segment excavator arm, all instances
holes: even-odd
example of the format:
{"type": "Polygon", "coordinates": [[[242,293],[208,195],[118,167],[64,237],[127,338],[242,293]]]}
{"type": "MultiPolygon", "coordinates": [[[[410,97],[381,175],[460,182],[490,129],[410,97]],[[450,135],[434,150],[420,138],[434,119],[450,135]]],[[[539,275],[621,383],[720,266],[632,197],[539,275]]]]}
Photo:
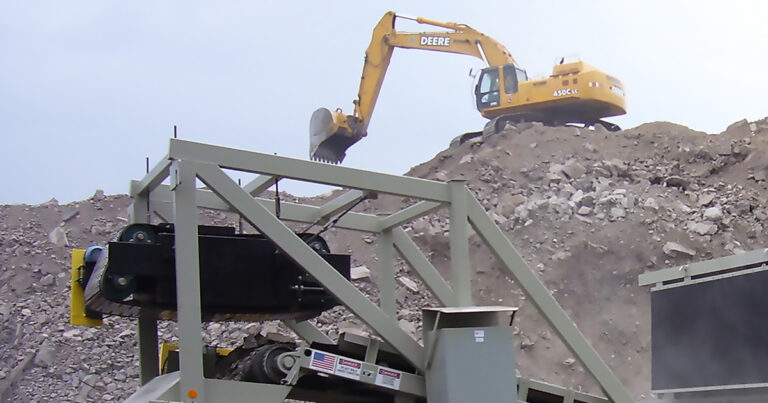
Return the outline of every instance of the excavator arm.
{"type": "Polygon", "coordinates": [[[397,15],[390,11],[385,14],[374,29],[371,42],[365,53],[365,58],[358,96],[354,103],[354,114],[346,115],[339,109],[332,111],[323,107],[315,111],[310,119],[310,158],[338,164],[343,161],[347,149],[365,136],[391,59],[394,48],[418,49],[431,51],[461,54],[477,57],[492,66],[498,65],[517,64],[505,46],[493,39],[464,24],[436,21],[420,17],[415,18],[397,15]],[[448,29],[443,32],[422,32],[416,33],[398,32],[394,26],[397,18],[411,20],[421,24],[448,29]]]}

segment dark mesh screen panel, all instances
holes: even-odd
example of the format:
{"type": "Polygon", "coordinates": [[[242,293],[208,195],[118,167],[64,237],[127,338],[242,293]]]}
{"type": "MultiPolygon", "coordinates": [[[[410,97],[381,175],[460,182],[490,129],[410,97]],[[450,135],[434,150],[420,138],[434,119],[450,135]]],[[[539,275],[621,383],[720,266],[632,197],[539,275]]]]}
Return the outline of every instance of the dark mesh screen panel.
{"type": "Polygon", "coordinates": [[[768,271],[751,274],[652,292],[652,390],[660,390],[725,385],[761,383],[768,382],[768,271]]]}

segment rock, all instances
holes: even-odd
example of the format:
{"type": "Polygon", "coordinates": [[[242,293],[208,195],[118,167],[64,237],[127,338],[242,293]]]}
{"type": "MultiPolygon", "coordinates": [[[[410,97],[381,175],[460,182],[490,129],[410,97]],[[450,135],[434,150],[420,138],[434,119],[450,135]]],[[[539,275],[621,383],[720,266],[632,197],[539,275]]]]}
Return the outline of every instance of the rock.
{"type": "Polygon", "coordinates": [[[705,210],[703,215],[705,219],[712,221],[716,221],[714,222],[721,221],[723,218],[723,213],[720,207],[710,207],[705,210]]]}
{"type": "Polygon", "coordinates": [[[734,129],[747,125],[748,123],[747,119],[743,119],[741,120],[736,122],[730,125],[726,128],[726,132],[731,130],[734,129]]]}
{"type": "Polygon", "coordinates": [[[61,216],[62,222],[66,222],[74,218],[80,214],[80,211],[76,208],[71,208],[73,209],[68,209],[63,212],[61,216]]]}
{"type": "Polygon", "coordinates": [[[472,162],[474,158],[474,155],[472,154],[465,154],[461,159],[459,163],[460,165],[472,162]]]}
{"type": "Polygon", "coordinates": [[[755,216],[758,220],[763,221],[767,219],[768,219],[768,211],[765,209],[759,209],[755,211],[755,216]]]}
{"type": "Polygon", "coordinates": [[[81,384],[78,393],[78,397],[82,400],[88,399],[89,395],[92,390],[95,390],[94,387],[99,381],[99,375],[91,374],[86,376],[81,380],[81,384]]]}
{"type": "Polygon", "coordinates": [[[610,171],[613,176],[626,176],[628,171],[628,167],[627,163],[621,160],[614,158],[614,159],[603,161],[605,165],[610,171]]]}
{"type": "Polygon", "coordinates": [[[665,182],[666,186],[671,187],[677,187],[682,189],[686,189],[689,185],[690,181],[682,177],[678,176],[670,176],[666,178],[665,182]]]}
{"type": "Polygon", "coordinates": [[[515,209],[519,206],[524,204],[527,202],[527,198],[520,194],[506,194],[500,197],[499,204],[500,208],[501,209],[497,211],[506,217],[514,216],[515,209]]]}
{"type": "Polygon", "coordinates": [[[561,164],[554,164],[549,167],[549,174],[559,176],[564,172],[565,166],[561,164]]]}
{"type": "Polygon", "coordinates": [[[593,193],[590,193],[583,195],[577,204],[580,206],[593,207],[595,206],[595,194],[593,193]]]}
{"type": "Polygon", "coordinates": [[[710,222],[701,222],[699,223],[693,223],[689,225],[688,230],[701,235],[711,235],[717,233],[718,226],[710,222]]]}
{"type": "Polygon", "coordinates": [[[622,201],[622,206],[626,209],[631,209],[635,207],[635,196],[631,195],[627,195],[622,201]]]}
{"type": "Polygon", "coordinates": [[[675,204],[675,207],[680,211],[687,214],[688,213],[690,213],[694,210],[688,206],[683,202],[681,200],[677,200],[675,204]]]}
{"type": "Polygon", "coordinates": [[[62,247],[69,246],[66,233],[62,227],[57,227],[49,233],[49,241],[58,247],[62,247]]]}
{"type": "Polygon", "coordinates": [[[36,354],[33,361],[34,365],[41,367],[47,367],[51,365],[54,361],[56,356],[56,348],[46,343],[44,343],[40,348],[36,354]]]}
{"type": "Polygon", "coordinates": [[[520,339],[520,347],[522,350],[526,350],[530,349],[535,345],[535,341],[530,339],[529,337],[521,332],[519,339],[520,339]]]}
{"type": "Polygon", "coordinates": [[[51,274],[47,274],[40,279],[39,284],[43,286],[49,286],[53,284],[54,284],[55,279],[54,278],[51,274]]]}
{"type": "Polygon", "coordinates": [[[750,202],[743,200],[739,200],[736,204],[732,206],[728,209],[732,214],[740,216],[744,216],[751,212],[752,207],[750,202]]]}
{"type": "Polygon", "coordinates": [[[520,194],[516,194],[512,195],[506,194],[501,198],[500,202],[506,205],[510,205],[515,207],[519,205],[523,204],[527,202],[527,198],[520,194]]]}
{"type": "Polygon", "coordinates": [[[684,254],[690,256],[695,256],[696,254],[695,250],[686,247],[678,243],[669,241],[663,246],[663,252],[668,255],[674,257],[684,254]]]}
{"type": "Polygon", "coordinates": [[[566,175],[571,179],[577,179],[583,176],[587,171],[585,167],[576,160],[569,160],[562,169],[562,172],[566,175]]]}
{"type": "Polygon", "coordinates": [[[573,358],[568,358],[562,362],[563,365],[568,367],[572,367],[576,364],[576,360],[573,358]]]}
{"type": "Polygon", "coordinates": [[[583,206],[578,209],[577,214],[582,215],[587,215],[591,213],[592,209],[588,207],[584,206],[583,206]]]}
{"type": "Polygon", "coordinates": [[[71,329],[64,332],[62,335],[65,338],[74,338],[78,336],[82,333],[80,329],[76,328],[75,329],[71,329]]]}
{"type": "Polygon", "coordinates": [[[400,276],[402,277],[398,277],[398,281],[405,286],[405,287],[414,292],[418,292],[419,288],[416,282],[406,277],[400,276]]]}
{"type": "Polygon", "coordinates": [[[370,270],[365,266],[358,266],[356,267],[352,267],[350,270],[350,278],[353,280],[357,280],[370,277],[370,270]]]}
{"type": "Polygon", "coordinates": [[[615,208],[611,208],[610,213],[611,218],[616,219],[618,219],[626,217],[626,211],[624,208],[620,207],[613,207],[615,208]]]}
{"type": "Polygon", "coordinates": [[[698,202],[697,202],[699,206],[705,206],[709,204],[715,199],[716,195],[714,192],[706,192],[701,194],[700,194],[698,198],[698,202]]]}

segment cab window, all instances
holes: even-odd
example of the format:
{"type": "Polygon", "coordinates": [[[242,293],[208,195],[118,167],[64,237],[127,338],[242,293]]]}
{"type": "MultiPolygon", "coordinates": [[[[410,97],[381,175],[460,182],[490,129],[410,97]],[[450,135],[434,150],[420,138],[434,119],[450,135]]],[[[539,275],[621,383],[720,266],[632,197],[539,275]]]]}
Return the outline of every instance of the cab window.
{"type": "Polygon", "coordinates": [[[504,79],[504,90],[505,94],[515,94],[518,90],[518,79],[516,69],[513,65],[507,65],[503,67],[504,79]]]}

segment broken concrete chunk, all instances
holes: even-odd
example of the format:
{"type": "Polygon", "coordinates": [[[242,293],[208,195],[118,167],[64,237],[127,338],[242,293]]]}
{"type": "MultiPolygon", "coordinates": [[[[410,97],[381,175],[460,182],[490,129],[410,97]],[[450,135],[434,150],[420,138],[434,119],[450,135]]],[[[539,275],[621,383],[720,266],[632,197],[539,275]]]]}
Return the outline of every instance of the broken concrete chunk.
{"type": "Polygon", "coordinates": [[[624,218],[626,215],[626,211],[624,208],[620,207],[613,207],[615,208],[611,208],[610,213],[611,218],[615,219],[624,218]]]}
{"type": "Polygon", "coordinates": [[[711,192],[707,192],[700,194],[698,197],[698,205],[701,206],[705,206],[709,204],[715,199],[716,195],[715,193],[711,192]]]}
{"type": "Polygon", "coordinates": [[[562,169],[562,172],[570,178],[573,179],[577,179],[583,176],[587,171],[585,167],[581,164],[575,160],[569,160],[562,169]]]}
{"type": "Polygon", "coordinates": [[[352,267],[350,270],[350,278],[353,280],[357,280],[370,277],[370,270],[365,266],[358,266],[356,267],[352,267]]]}
{"type": "Polygon", "coordinates": [[[49,233],[49,241],[58,247],[62,247],[69,246],[66,233],[62,227],[57,227],[49,233]]]}
{"type": "Polygon", "coordinates": [[[79,215],[80,211],[78,209],[74,208],[73,209],[69,209],[63,212],[61,216],[62,216],[62,222],[66,222],[72,219],[78,215],[79,215]]]}
{"type": "Polygon", "coordinates": [[[696,233],[700,235],[711,235],[716,233],[718,229],[717,225],[710,222],[701,222],[699,223],[691,223],[688,227],[689,231],[696,233]]]}
{"type": "Polygon", "coordinates": [[[716,206],[714,207],[710,207],[705,210],[703,215],[705,219],[716,222],[719,221],[723,220],[723,213],[721,208],[716,206]]]}
{"type": "Polygon", "coordinates": [[[680,200],[678,200],[675,205],[675,207],[679,210],[684,213],[689,213],[693,211],[693,209],[692,209],[680,200]]]}
{"type": "Polygon", "coordinates": [[[54,362],[56,354],[56,349],[51,345],[47,343],[44,343],[35,355],[33,362],[36,366],[43,367],[48,367],[54,362]]]}
{"type": "Polygon", "coordinates": [[[46,274],[48,275],[43,276],[40,281],[40,285],[47,286],[49,286],[53,284],[55,279],[54,278],[51,274],[46,274]]]}
{"type": "Polygon", "coordinates": [[[418,292],[419,288],[416,282],[406,277],[398,277],[398,281],[400,281],[405,287],[414,292],[418,292]]]}
{"type": "Polygon", "coordinates": [[[663,252],[668,255],[674,257],[683,254],[690,256],[695,256],[696,254],[695,250],[686,247],[678,243],[669,241],[663,247],[663,252]]]}

